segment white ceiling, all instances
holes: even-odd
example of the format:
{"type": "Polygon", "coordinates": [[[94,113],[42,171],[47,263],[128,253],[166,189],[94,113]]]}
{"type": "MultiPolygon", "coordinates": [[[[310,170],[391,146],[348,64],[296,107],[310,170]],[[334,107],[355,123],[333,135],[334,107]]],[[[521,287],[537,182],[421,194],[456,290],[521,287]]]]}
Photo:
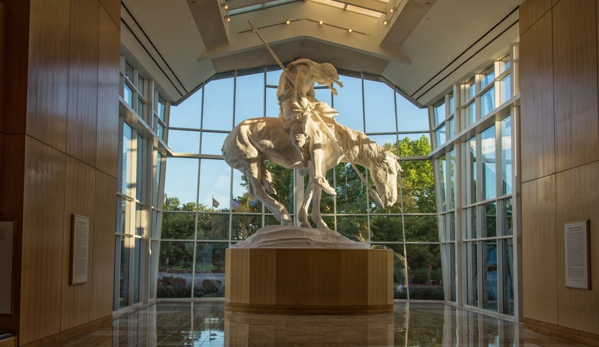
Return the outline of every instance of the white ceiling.
{"type": "MultiPolygon", "coordinates": [[[[329,62],[341,69],[364,72],[381,75],[394,84],[417,105],[426,105],[448,91],[453,83],[488,65],[492,59],[507,53],[510,44],[518,40],[518,7],[524,0],[391,0],[387,3],[373,0],[353,0],[344,2],[372,9],[387,9],[380,19],[309,1],[297,2],[232,16],[230,23],[224,19],[228,12],[220,6],[225,0],[122,0],[121,52],[145,73],[152,76],[161,92],[168,100],[177,103],[198,88],[200,84],[216,73],[276,64],[256,34],[252,32],[248,20],[252,21],[283,63],[300,56],[321,62],[329,62]],[[397,9],[392,15],[388,10],[392,7],[397,9]],[[382,23],[386,19],[390,20],[387,26],[382,23]]],[[[229,10],[266,1],[262,0],[228,0],[229,10]]]]}

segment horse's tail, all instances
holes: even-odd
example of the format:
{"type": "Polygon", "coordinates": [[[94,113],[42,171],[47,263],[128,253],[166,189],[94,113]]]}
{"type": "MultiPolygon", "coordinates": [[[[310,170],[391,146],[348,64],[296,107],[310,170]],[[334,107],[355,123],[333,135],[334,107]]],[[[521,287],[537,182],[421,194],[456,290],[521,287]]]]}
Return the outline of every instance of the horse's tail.
{"type": "Polygon", "coordinates": [[[275,195],[277,194],[276,191],[272,185],[272,177],[271,173],[267,170],[266,165],[262,162],[261,161],[258,165],[260,166],[260,178],[262,186],[268,191],[275,195]]]}

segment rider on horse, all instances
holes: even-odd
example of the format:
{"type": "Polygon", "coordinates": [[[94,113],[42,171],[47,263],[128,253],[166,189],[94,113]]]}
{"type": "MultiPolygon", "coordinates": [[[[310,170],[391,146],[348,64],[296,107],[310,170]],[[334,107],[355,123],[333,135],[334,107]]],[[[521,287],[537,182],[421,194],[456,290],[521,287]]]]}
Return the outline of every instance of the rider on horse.
{"type": "Polygon", "coordinates": [[[336,195],[334,188],[330,186],[324,175],[321,165],[324,154],[322,146],[325,139],[319,125],[312,117],[312,112],[318,112],[319,115],[333,117],[339,113],[325,102],[320,102],[315,98],[314,83],[325,85],[337,96],[337,91],[333,86],[333,82],[342,87],[338,74],[334,66],[328,63],[319,64],[307,59],[297,59],[288,65],[285,72],[281,74],[277,91],[277,96],[280,107],[280,118],[286,131],[290,133],[291,141],[300,154],[304,165],[307,168],[311,158],[314,175],[311,179],[313,183],[319,186],[327,193],[331,195],[336,195]],[[311,143],[306,146],[308,139],[311,143]]]}

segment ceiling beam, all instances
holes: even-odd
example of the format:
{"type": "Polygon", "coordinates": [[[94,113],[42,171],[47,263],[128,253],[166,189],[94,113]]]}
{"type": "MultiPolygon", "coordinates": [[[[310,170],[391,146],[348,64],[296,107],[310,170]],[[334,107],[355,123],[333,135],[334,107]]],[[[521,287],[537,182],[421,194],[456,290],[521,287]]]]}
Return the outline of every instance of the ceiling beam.
{"type": "Polygon", "coordinates": [[[221,4],[218,0],[186,0],[203,41],[207,49],[211,49],[229,44],[228,32],[228,28],[225,22],[225,15],[223,12],[221,4]]]}
{"type": "Polygon", "coordinates": [[[407,1],[402,9],[397,9],[396,13],[389,24],[389,28],[386,34],[380,44],[381,47],[400,48],[404,42],[436,2],[438,0],[407,0],[407,1]]]}

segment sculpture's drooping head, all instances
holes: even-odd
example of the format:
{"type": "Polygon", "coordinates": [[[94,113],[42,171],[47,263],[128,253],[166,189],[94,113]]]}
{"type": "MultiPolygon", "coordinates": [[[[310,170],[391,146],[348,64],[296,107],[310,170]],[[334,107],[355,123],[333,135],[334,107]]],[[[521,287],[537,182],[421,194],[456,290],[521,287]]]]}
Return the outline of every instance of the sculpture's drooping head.
{"type": "Polygon", "coordinates": [[[398,175],[402,170],[400,165],[397,160],[397,156],[390,152],[385,151],[375,166],[373,174],[373,179],[384,208],[387,208],[393,206],[397,199],[397,182],[398,175]]]}

